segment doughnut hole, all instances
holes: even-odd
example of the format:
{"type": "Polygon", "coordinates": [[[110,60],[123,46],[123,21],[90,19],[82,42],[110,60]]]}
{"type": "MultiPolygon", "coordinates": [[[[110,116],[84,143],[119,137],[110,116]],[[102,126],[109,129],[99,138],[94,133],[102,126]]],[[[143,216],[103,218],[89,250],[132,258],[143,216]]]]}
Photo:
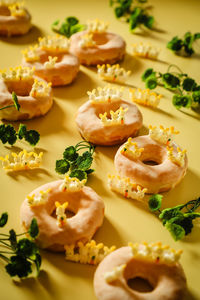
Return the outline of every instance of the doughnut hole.
{"type": "Polygon", "coordinates": [[[152,291],[153,289],[152,285],[151,285],[147,279],[140,277],[133,277],[135,278],[131,278],[127,280],[127,283],[129,287],[130,288],[135,291],[142,293],[147,293],[152,291]]]}
{"type": "Polygon", "coordinates": [[[62,59],[64,54],[59,54],[52,51],[44,51],[40,57],[40,62],[43,64],[48,61],[49,61],[49,58],[47,57],[51,56],[53,59],[56,55],[57,58],[56,63],[59,63],[62,59]]]}
{"type": "Polygon", "coordinates": [[[125,105],[124,105],[119,101],[120,102],[107,103],[103,103],[96,105],[95,109],[95,113],[98,118],[100,119],[99,114],[104,114],[106,111],[107,115],[108,120],[109,119],[111,118],[110,111],[111,110],[115,112],[116,111],[121,107],[119,106],[125,107],[125,105]]]}
{"type": "Polygon", "coordinates": [[[98,33],[94,33],[93,36],[93,41],[97,42],[96,43],[96,45],[103,45],[107,43],[108,41],[108,37],[103,33],[104,34],[98,33]]]}
{"type": "Polygon", "coordinates": [[[139,292],[140,293],[148,293],[152,292],[157,285],[158,281],[158,279],[156,273],[152,273],[151,271],[152,265],[147,262],[141,260],[131,259],[127,264],[124,271],[124,277],[126,281],[128,289],[139,292]]]}
{"type": "MultiPolygon", "coordinates": [[[[76,211],[70,207],[69,208],[69,204],[66,210],[65,208],[65,212],[67,219],[71,218],[76,215],[76,211]]],[[[53,212],[52,210],[51,216],[56,219],[57,219],[56,212],[56,207],[54,207],[53,212]]]]}
{"type": "Polygon", "coordinates": [[[146,165],[155,166],[160,165],[164,160],[167,154],[166,150],[162,149],[164,148],[158,145],[146,145],[143,152],[142,153],[139,159],[140,159],[141,162],[146,165]]]}
{"type": "Polygon", "coordinates": [[[7,86],[8,90],[10,93],[15,92],[17,96],[29,96],[30,92],[32,88],[33,82],[34,84],[34,80],[35,79],[31,78],[27,80],[11,81],[9,81],[5,82],[6,86],[7,86]]]}
{"type": "Polygon", "coordinates": [[[10,16],[11,14],[9,8],[6,6],[2,5],[1,7],[0,5],[0,15],[3,16],[10,16]]]}

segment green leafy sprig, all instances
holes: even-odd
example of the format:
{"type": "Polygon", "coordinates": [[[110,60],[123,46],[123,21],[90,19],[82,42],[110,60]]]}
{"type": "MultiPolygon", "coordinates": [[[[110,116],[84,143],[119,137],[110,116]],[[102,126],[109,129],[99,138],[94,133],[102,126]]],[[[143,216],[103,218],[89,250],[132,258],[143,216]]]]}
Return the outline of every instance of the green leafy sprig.
{"type": "Polygon", "coordinates": [[[0,109],[1,110],[7,109],[13,107],[15,107],[18,112],[20,109],[20,104],[19,104],[17,96],[15,92],[13,90],[12,95],[12,99],[14,103],[15,104],[8,105],[1,108],[0,109]]]}
{"type": "Polygon", "coordinates": [[[80,180],[87,179],[88,175],[95,171],[94,170],[90,168],[92,164],[93,160],[93,155],[95,148],[95,146],[86,141],[81,141],[75,146],[71,146],[67,147],[63,153],[63,159],[57,160],[56,161],[56,167],[55,169],[57,173],[62,174],[69,173],[69,176],[78,178],[80,180]],[[77,152],[84,149],[89,149],[81,154],[81,155],[77,152]]]}
{"type": "Polygon", "coordinates": [[[154,17],[150,15],[149,15],[148,11],[149,7],[146,7],[142,5],[148,2],[146,1],[148,0],[135,0],[137,1],[131,0],[110,0],[110,6],[114,6],[114,11],[116,18],[125,18],[126,22],[129,23],[129,29],[132,33],[138,27],[144,26],[149,29],[152,29],[154,22],[154,17]]]}
{"type": "Polygon", "coordinates": [[[68,39],[72,35],[77,32],[82,31],[85,29],[85,25],[81,24],[79,24],[79,20],[75,17],[70,17],[72,16],[65,18],[65,21],[60,24],[60,20],[56,20],[55,23],[54,21],[51,27],[54,32],[58,33],[67,37],[68,39]]]}
{"type": "Polygon", "coordinates": [[[200,33],[197,33],[193,34],[190,32],[186,32],[184,35],[183,39],[182,39],[177,36],[173,37],[167,44],[167,48],[171,50],[176,54],[180,55],[184,55],[190,56],[195,52],[192,46],[193,46],[193,43],[198,39],[200,39],[200,33]]]}
{"type": "MultiPolygon", "coordinates": [[[[8,234],[0,233],[0,258],[6,262],[5,268],[8,274],[12,277],[17,276],[20,278],[24,278],[33,272],[33,265],[35,265],[37,272],[37,276],[40,271],[41,262],[41,258],[39,250],[37,246],[34,241],[38,235],[39,231],[36,219],[34,218],[31,223],[30,227],[28,231],[21,234],[16,234],[15,230],[11,229],[8,234]],[[30,236],[30,239],[26,238],[18,238],[21,236],[27,234],[30,236]]],[[[4,227],[7,223],[8,219],[8,213],[3,213],[0,218],[0,227],[4,227]]]]}
{"type": "Polygon", "coordinates": [[[192,232],[193,225],[193,220],[197,218],[200,218],[200,213],[196,212],[195,212],[200,205],[200,197],[197,199],[189,201],[185,204],[183,204],[169,208],[164,209],[161,211],[162,200],[163,196],[158,194],[156,194],[151,196],[148,203],[149,205],[149,209],[153,212],[157,212],[159,213],[159,217],[161,220],[164,226],[168,229],[172,236],[175,241],[181,240],[185,236],[192,232]]]}
{"type": "Polygon", "coordinates": [[[152,68],[146,69],[141,78],[145,83],[146,88],[155,89],[159,85],[174,92],[172,100],[173,105],[178,109],[183,107],[190,108],[200,108],[200,85],[192,78],[188,76],[188,74],[183,73],[178,67],[174,65],[170,65],[166,73],[157,72],[152,68]],[[170,71],[172,67],[176,67],[179,72],[172,72],[170,71]]]}
{"type": "Polygon", "coordinates": [[[10,124],[6,125],[7,124],[0,124],[0,139],[3,144],[5,144],[7,143],[11,145],[15,144],[18,138],[20,140],[25,139],[31,146],[35,146],[39,141],[40,137],[40,135],[37,131],[33,130],[27,130],[27,129],[26,125],[22,124],[21,123],[17,132],[14,127],[10,124]]]}

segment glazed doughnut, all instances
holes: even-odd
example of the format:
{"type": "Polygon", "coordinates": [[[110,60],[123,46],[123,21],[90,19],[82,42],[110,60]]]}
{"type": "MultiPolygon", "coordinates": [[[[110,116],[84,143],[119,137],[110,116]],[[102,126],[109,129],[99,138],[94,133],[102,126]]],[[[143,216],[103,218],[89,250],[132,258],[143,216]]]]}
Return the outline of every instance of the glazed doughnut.
{"type": "Polygon", "coordinates": [[[73,55],[68,52],[69,44],[68,39],[62,36],[57,35],[39,38],[39,43],[34,46],[29,48],[22,51],[24,57],[22,63],[25,66],[31,67],[35,67],[34,75],[42,78],[48,82],[52,82],[52,86],[60,86],[70,84],[76,77],[78,73],[79,69],[79,61],[77,57],[73,55]]]}
{"type": "Polygon", "coordinates": [[[75,178],[70,178],[66,176],[65,180],[60,180],[48,183],[38,188],[28,195],[21,207],[21,220],[22,224],[25,229],[29,228],[32,218],[36,218],[38,223],[39,231],[40,232],[37,241],[41,248],[46,248],[53,251],[64,251],[64,246],[74,244],[81,242],[85,243],[90,240],[97,230],[102,224],[104,216],[104,204],[102,200],[90,187],[84,186],[85,180],[80,181],[75,178]],[[66,206],[70,212],[74,213],[74,217],[68,218],[65,213],[66,206]],[[54,216],[56,210],[57,220],[54,216]]]}
{"type": "Polygon", "coordinates": [[[70,48],[70,52],[75,55],[79,58],[81,64],[88,65],[93,65],[109,63],[112,64],[122,59],[123,59],[125,52],[126,44],[122,37],[114,33],[106,32],[107,26],[105,23],[97,20],[93,21],[89,21],[87,25],[87,30],[73,34],[71,38],[70,48]]]}
{"type": "Polygon", "coordinates": [[[155,193],[167,191],[175,187],[182,179],[185,176],[188,162],[186,154],[186,150],[181,150],[175,143],[171,141],[171,135],[178,132],[175,132],[173,127],[171,127],[171,134],[169,128],[165,129],[161,126],[158,128],[150,126],[149,135],[137,137],[133,139],[130,138],[127,142],[118,149],[114,161],[117,172],[122,177],[128,177],[135,183],[147,189],[147,193],[155,193]]]}
{"type": "Polygon", "coordinates": [[[23,35],[27,33],[30,30],[31,26],[31,17],[28,11],[24,8],[22,3],[18,2],[6,1],[1,1],[0,4],[0,35],[5,36],[10,36],[23,35]]]}
{"type": "Polygon", "coordinates": [[[135,136],[142,125],[142,116],[136,105],[128,101],[122,100],[122,90],[116,88],[110,87],[103,87],[88,93],[90,99],[80,107],[77,113],[76,120],[77,125],[81,135],[88,141],[95,144],[102,145],[113,145],[121,143],[125,140],[130,136],[135,136]]]}
{"type": "Polygon", "coordinates": [[[181,266],[178,262],[181,252],[168,248],[170,247],[162,246],[160,243],[154,244],[141,243],[143,244],[132,244],[129,246],[120,248],[105,257],[103,261],[99,265],[94,276],[94,289],[98,300],[168,300],[182,300],[186,289],[186,280],[184,272],[181,266]],[[130,288],[128,284],[129,279],[139,278],[137,277],[147,280],[153,289],[151,292],[140,292],[130,288]]]}
{"type": "Polygon", "coordinates": [[[33,76],[33,69],[28,68],[19,66],[13,69],[9,72],[2,72],[0,78],[0,107],[4,107],[13,104],[12,95],[13,90],[18,97],[18,101],[21,107],[19,111],[12,107],[0,111],[0,118],[11,121],[31,119],[37,117],[41,116],[45,114],[49,111],[52,106],[53,102],[53,98],[51,84],[39,78],[33,76]]]}

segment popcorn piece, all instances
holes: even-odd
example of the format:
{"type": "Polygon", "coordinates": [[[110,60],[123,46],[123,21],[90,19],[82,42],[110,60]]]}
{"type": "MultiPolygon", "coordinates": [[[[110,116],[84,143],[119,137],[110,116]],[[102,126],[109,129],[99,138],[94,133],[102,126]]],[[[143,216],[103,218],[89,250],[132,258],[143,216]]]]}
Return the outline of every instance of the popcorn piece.
{"type": "Polygon", "coordinates": [[[82,242],[78,242],[77,246],[75,245],[65,245],[66,255],[66,259],[70,261],[79,262],[85,264],[90,264],[95,265],[97,264],[104,259],[104,257],[115,250],[116,248],[117,247],[113,246],[109,248],[102,243],[96,244],[95,240],[91,240],[91,241],[84,245],[82,242]]]}
{"type": "Polygon", "coordinates": [[[130,181],[130,178],[126,177],[123,178],[119,176],[112,175],[108,175],[108,185],[110,189],[119,193],[123,195],[127,198],[131,198],[140,201],[144,198],[145,194],[147,191],[147,189],[140,186],[130,181]]]}
{"type": "Polygon", "coordinates": [[[93,39],[93,34],[91,33],[86,33],[85,35],[81,36],[81,38],[79,44],[80,47],[83,48],[95,47],[96,46],[96,42],[93,39]]]}
{"type": "Polygon", "coordinates": [[[52,83],[50,82],[51,83],[46,83],[46,82],[41,80],[41,81],[36,80],[38,79],[34,79],[34,85],[33,83],[32,88],[30,92],[30,96],[33,97],[44,97],[48,96],[51,90],[51,87],[52,83]]]}
{"type": "Polygon", "coordinates": [[[141,43],[136,43],[132,45],[133,47],[133,55],[156,60],[159,54],[160,50],[161,49],[156,48],[156,47],[149,44],[147,44],[140,42],[141,43]]]}
{"type": "Polygon", "coordinates": [[[60,185],[59,189],[64,192],[64,191],[68,190],[66,191],[73,192],[80,191],[82,189],[86,182],[86,179],[84,179],[81,181],[77,178],[73,177],[75,178],[68,177],[70,176],[65,176],[65,179],[64,179],[62,184],[60,185]]]}
{"type": "Polygon", "coordinates": [[[185,163],[185,156],[187,151],[185,150],[181,150],[178,146],[177,149],[178,152],[176,156],[173,153],[173,147],[167,147],[167,155],[169,160],[171,160],[171,161],[179,166],[183,167],[185,163]]]}
{"type": "Polygon", "coordinates": [[[155,125],[154,127],[150,125],[149,128],[149,134],[152,139],[157,141],[168,146],[171,146],[172,134],[178,134],[179,132],[180,131],[175,131],[173,126],[165,129],[161,124],[159,128],[158,129],[155,125]]]}
{"type": "Polygon", "coordinates": [[[3,82],[14,81],[24,81],[32,79],[35,68],[33,66],[33,68],[18,66],[19,67],[11,68],[10,67],[10,72],[5,71],[1,71],[0,78],[1,79],[5,81],[3,82]]]}
{"type": "Polygon", "coordinates": [[[87,31],[91,33],[102,33],[106,31],[108,27],[109,24],[104,22],[105,21],[101,21],[97,19],[93,20],[88,20],[87,23],[87,31]]]}
{"type": "Polygon", "coordinates": [[[103,125],[103,126],[107,126],[122,125],[124,124],[124,118],[126,111],[127,113],[128,108],[124,109],[122,108],[124,107],[120,107],[117,111],[110,111],[111,119],[108,119],[107,116],[107,112],[106,112],[103,114],[99,114],[99,116],[103,125]]]}
{"type": "Polygon", "coordinates": [[[41,37],[38,39],[39,41],[38,47],[44,50],[51,51],[53,51],[57,53],[63,53],[68,52],[70,43],[68,39],[66,37],[59,35],[54,35],[56,36],[41,37]]]}
{"type": "Polygon", "coordinates": [[[67,221],[67,217],[65,213],[65,210],[68,206],[68,202],[66,202],[62,204],[60,204],[57,200],[55,203],[56,207],[56,209],[57,223],[58,227],[62,228],[66,223],[67,221]]]}
{"type": "Polygon", "coordinates": [[[123,95],[123,88],[118,89],[120,88],[111,87],[108,85],[103,88],[99,87],[97,89],[93,89],[92,92],[88,91],[87,93],[89,97],[89,100],[93,103],[107,103],[105,102],[111,103],[112,101],[112,103],[121,99],[123,95]]]}
{"type": "Polygon", "coordinates": [[[9,155],[6,155],[4,159],[4,157],[0,157],[1,162],[2,160],[2,165],[3,169],[11,171],[25,170],[30,169],[39,168],[42,161],[43,152],[41,152],[38,154],[34,152],[30,152],[28,153],[25,149],[18,154],[17,154],[14,152],[11,154],[13,158],[13,162],[9,160],[9,155]]]}
{"type": "Polygon", "coordinates": [[[119,64],[112,65],[112,66],[108,64],[107,65],[103,64],[104,65],[97,65],[97,67],[98,71],[97,71],[100,78],[106,81],[117,82],[124,83],[127,79],[129,75],[130,77],[131,71],[127,71],[123,68],[120,68],[119,64]]]}
{"type": "Polygon", "coordinates": [[[58,58],[59,57],[54,56],[56,57],[48,56],[48,61],[44,63],[44,67],[47,69],[50,69],[54,67],[56,62],[58,58]]]}
{"type": "Polygon", "coordinates": [[[182,253],[182,249],[177,251],[173,249],[168,246],[163,245],[159,242],[157,243],[153,243],[149,244],[144,242],[139,244],[137,243],[134,244],[130,243],[129,244],[132,250],[133,257],[138,258],[142,260],[153,261],[153,262],[165,264],[170,265],[176,264],[180,258],[180,257],[182,253]]]}
{"type": "Polygon", "coordinates": [[[104,275],[104,278],[107,283],[110,283],[117,280],[123,273],[126,266],[126,264],[122,264],[122,265],[115,267],[112,271],[108,272],[107,271],[104,275]]]}
{"type": "Polygon", "coordinates": [[[149,89],[145,89],[143,90],[139,88],[137,89],[130,89],[129,92],[130,90],[129,96],[131,101],[141,104],[145,106],[153,107],[153,108],[158,106],[159,103],[162,96],[161,94],[158,94],[154,92],[150,92],[150,90],[149,89]]]}
{"type": "Polygon", "coordinates": [[[144,150],[144,148],[138,148],[137,143],[133,142],[132,143],[132,138],[128,138],[128,140],[124,145],[120,152],[122,154],[125,156],[134,160],[139,158],[141,154],[144,150]]]}
{"type": "Polygon", "coordinates": [[[51,190],[51,188],[50,188],[45,191],[41,190],[39,195],[37,197],[35,194],[29,195],[27,196],[28,202],[28,203],[32,208],[32,206],[36,206],[41,205],[46,203],[47,199],[47,197],[49,193],[51,190]]]}

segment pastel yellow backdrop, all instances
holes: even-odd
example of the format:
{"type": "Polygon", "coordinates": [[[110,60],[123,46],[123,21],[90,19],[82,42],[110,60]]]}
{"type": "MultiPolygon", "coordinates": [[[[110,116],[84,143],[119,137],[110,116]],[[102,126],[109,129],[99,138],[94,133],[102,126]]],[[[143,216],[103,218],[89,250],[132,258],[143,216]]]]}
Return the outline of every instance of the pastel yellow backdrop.
{"type": "MultiPolygon", "coordinates": [[[[83,24],[87,19],[98,18],[110,22],[109,30],[118,33],[124,37],[127,43],[127,53],[122,66],[133,71],[128,84],[144,88],[140,78],[143,71],[148,67],[153,67],[164,72],[167,68],[167,64],[173,63],[178,65],[181,69],[199,81],[200,54],[189,58],[177,57],[165,48],[167,41],[177,34],[182,35],[187,31],[198,32],[200,25],[199,17],[200,1],[168,0],[164,1],[156,0],[149,1],[152,5],[158,31],[148,31],[135,35],[130,34],[127,24],[116,20],[107,0],[68,1],[64,0],[28,0],[27,6],[33,18],[33,29],[27,36],[16,38],[0,39],[0,69],[7,68],[20,64],[21,58],[20,50],[36,41],[39,36],[51,33],[51,23],[58,18],[62,20],[67,16],[76,15],[83,24]],[[140,41],[149,42],[162,48],[158,62],[130,57],[131,44],[140,41]]],[[[44,151],[44,161],[42,169],[7,174],[0,170],[1,180],[1,212],[9,211],[9,223],[6,228],[15,228],[19,233],[20,229],[19,209],[22,202],[28,193],[36,187],[59,177],[54,170],[55,160],[60,158],[66,146],[75,144],[81,140],[74,121],[74,117],[78,107],[87,100],[86,92],[98,86],[104,86],[104,82],[98,79],[95,68],[88,68],[82,67],[76,81],[68,87],[54,89],[54,104],[52,109],[45,117],[25,122],[29,128],[38,130],[41,135],[41,141],[35,149],[44,151]]],[[[169,233],[155,216],[149,212],[146,206],[132,200],[128,200],[108,190],[106,175],[114,172],[113,159],[118,147],[97,147],[94,162],[95,174],[91,175],[88,184],[96,190],[106,203],[105,218],[103,225],[95,236],[95,240],[101,241],[110,246],[114,244],[118,247],[125,245],[130,241],[134,242],[139,241],[161,241],[177,249],[182,248],[184,252],[181,261],[187,277],[189,290],[186,300],[200,299],[199,282],[200,256],[200,229],[196,226],[190,235],[181,242],[174,242],[169,233]]],[[[13,281],[6,273],[0,261],[0,296],[1,300],[65,299],[76,300],[85,299],[90,300],[95,299],[92,283],[95,267],[66,262],[63,254],[55,254],[43,251],[42,254],[43,258],[42,271],[38,279],[32,278],[20,281],[13,281]]],[[[174,125],[181,133],[176,138],[176,142],[188,150],[189,165],[187,174],[182,182],[173,190],[164,194],[164,202],[163,207],[168,207],[185,202],[200,195],[200,171],[199,138],[200,134],[199,115],[189,110],[178,111],[172,106],[171,101],[172,94],[164,89],[158,89],[164,96],[158,110],[153,110],[139,106],[144,118],[144,126],[139,135],[147,133],[148,124],[169,126],[174,125]]],[[[13,150],[30,149],[24,142],[17,142],[13,150]]],[[[0,154],[5,155],[11,152],[11,148],[0,144],[0,154]]]]}

